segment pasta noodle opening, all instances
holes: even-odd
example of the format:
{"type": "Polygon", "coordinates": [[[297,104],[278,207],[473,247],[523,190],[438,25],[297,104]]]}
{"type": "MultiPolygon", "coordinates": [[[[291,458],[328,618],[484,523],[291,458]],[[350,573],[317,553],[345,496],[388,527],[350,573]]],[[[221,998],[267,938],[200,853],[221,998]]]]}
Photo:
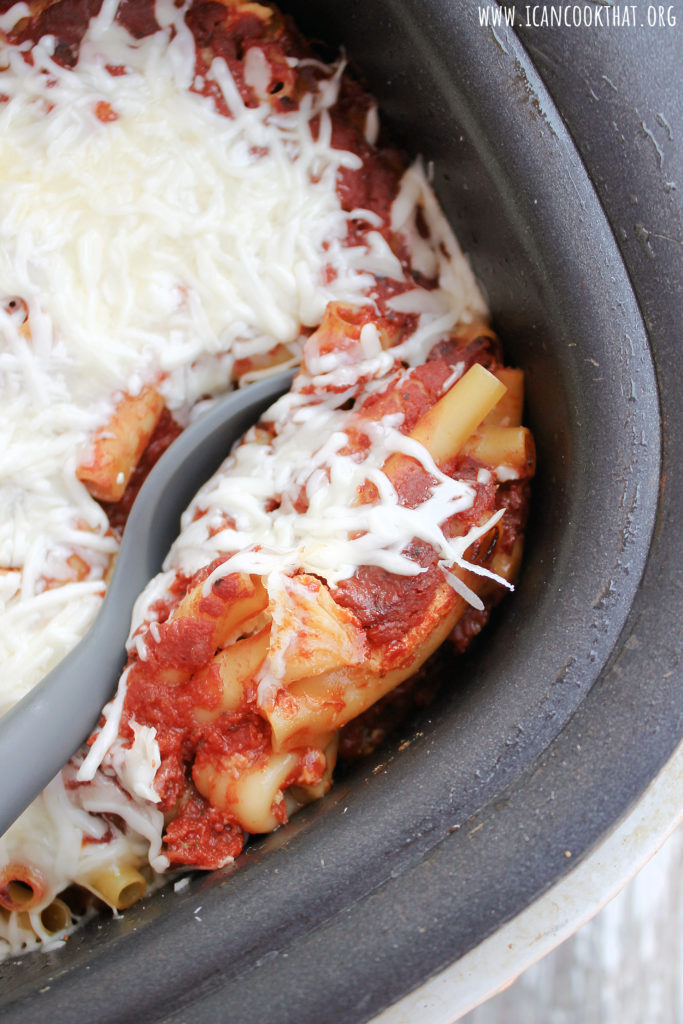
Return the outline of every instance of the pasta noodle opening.
{"type": "Polygon", "coordinates": [[[98,870],[90,875],[84,883],[91,891],[113,909],[124,910],[139,900],[145,893],[147,889],[147,882],[141,872],[131,865],[125,864],[114,864],[98,870]]]}
{"type": "Polygon", "coordinates": [[[40,916],[41,923],[46,932],[53,935],[71,926],[72,922],[72,916],[71,911],[66,903],[62,900],[58,898],[52,901],[48,906],[41,911],[40,916]]]}
{"type": "Polygon", "coordinates": [[[16,864],[11,864],[0,871],[0,906],[10,911],[27,911],[40,904],[44,898],[46,886],[42,874],[26,865],[16,864]]]}

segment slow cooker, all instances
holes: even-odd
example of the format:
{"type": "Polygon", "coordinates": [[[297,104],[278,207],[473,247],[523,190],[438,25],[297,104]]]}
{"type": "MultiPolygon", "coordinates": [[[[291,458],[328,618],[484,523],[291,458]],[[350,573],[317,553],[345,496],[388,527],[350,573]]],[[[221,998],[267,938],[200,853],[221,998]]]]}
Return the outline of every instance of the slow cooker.
{"type": "Polygon", "coordinates": [[[681,283],[680,27],[674,7],[638,6],[638,25],[599,24],[573,15],[574,4],[510,8],[455,0],[323,0],[282,4],[324,48],[342,46],[378,100],[390,136],[433,167],[435,188],[487,295],[510,362],[523,366],[528,381],[527,418],[537,439],[538,463],[525,566],[515,598],[454,670],[438,699],[368,760],[343,774],[327,798],[299,814],[286,828],[254,843],[235,865],[211,875],[195,874],[184,889],[165,888],[118,918],[95,920],[72,936],[63,950],[10,960],[1,966],[0,1005],[5,1023],[34,1020],[361,1024],[476,947],[567,875],[614,830],[678,747],[682,733],[680,507],[683,498],[679,438],[683,435],[678,343],[681,283]],[[571,14],[552,25],[539,11],[566,6],[571,14]]]}

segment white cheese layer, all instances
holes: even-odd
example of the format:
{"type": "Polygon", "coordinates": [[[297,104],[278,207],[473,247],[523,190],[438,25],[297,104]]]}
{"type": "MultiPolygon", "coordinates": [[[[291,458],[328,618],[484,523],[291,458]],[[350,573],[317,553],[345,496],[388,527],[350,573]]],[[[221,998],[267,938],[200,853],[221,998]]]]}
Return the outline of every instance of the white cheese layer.
{"type": "Polygon", "coordinates": [[[440,527],[448,518],[471,507],[475,492],[469,485],[440,472],[425,449],[400,432],[390,421],[367,421],[366,428],[373,444],[364,456],[342,453],[350,442],[346,429],[353,412],[341,409],[340,395],[326,402],[311,401],[310,396],[295,391],[284,397],[271,411],[278,432],[271,445],[244,444],[237,448],[218,476],[202,489],[182,519],[182,531],[163,567],[190,576],[224,552],[236,552],[206,580],[207,592],[214,579],[238,571],[263,575],[301,571],[323,578],[331,586],[352,575],[358,567],[374,565],[400,575],[416,575],[422,570],[402,552],[414,536],[431,543],[450,564],[465,551],[464,538],[449,542],[440,527]],[[397,451],[414,456],[437,481],[429,498],[416,509],[400,505],[395,489],[380,467],[397,451]],[[379,501],[365,504],[358,502],[358,492],[366,480],[376,485],[379,501]],[[306,495],[306,511],[294,508],[299,493],[306,495]],[[236,525],[219,528],[227,515],[236,525]],[[207,514],[195,520],[197,510],[207,510],[207,514]],[[272,502],[279,507],[269,513],[272,502]]]}
{"type": "MultiPolygon", "coordinates": [[[[0,714],[40,679],[83,634],[100,604],[103,578],[116,547],[103,513],[75,477],[76,465],[95,429],[109,419],[117,392],[136,393],[145,382],[156,382],[172,410],[182,409],[202,395],[228,386],[233,359],[262,354],[282,342],[296,360],[302,328],[317,325],[328,300],[366,301],[384,242],[376,232],[366,246],[344,247],[349,215],[342,211],[335,187],[340,168],[360,166],[357,155],[330,148],[328,107],[336,100],[340,68],[335,68],[295,113],[274,115],[267,105],[246,109],[223,61],[216,61],[211,71],[233,116],[219,115],[212,101],[187,90],[194,77],[194,45],[179,11],[166,1],[156,8],[162,24],[173,22],[176,34],[171,44],[166,31],[136,43],[111,19],[115,8],[106,4],[86,35],[77,68],[68,71],[52,61],[49,37],[32,48],[32,64],[16,46],[0,48],[0,175],[0,617],[0,657],[5,668],[0,714]],[[76,552],[87,565],[78,578],[67,561],[76,552]],[[27,325],[10,310],[18,298],[29,312],[27,325]],[[320,131],[311,133],[311,119],[320,117],[320,131]],[[110,66],[126,67],[126,74],[111,75],[110,66]],[[97,111],[116,119],[102,122],[97,111]]],[[[385,258],[398,276],[402,267],[389,251],[385,258]]]]}
{"type": "MultiPolygon", "coordinates": [[[[85,633],[101,602],[106,572],[118,548],[102,511],[75,476],[93,433],[108,421],[118,396],[154,383],[181,420],[199,397],[229,387],[235,360],[261,355],[280,343],[297,363],[303,332],[318,324],[328,301],[366,303],[380,276],[404,281],[405,270],[378,230],[368,231],[362,244],[344,245],[349,218],[380,229],[380,218],[366,210],[342,211],[336,188],[339,171],[360,166],[357,154],[331,149],[329,109],[337,98],[342,65],[333,66],[296,112],[275,115],[267,104],[247,110],[224,62],[216,60],[209,73],[232,116],[221,116],[195,79],[195,44],[173,0],[157,0],[156,15],[163,31],[135,41],[114,20],[118,0],[106,0],[85,36],[76,68],[67,71],[52,60],[52,40],[15,48],[0,42],[0,655],[0,715],[47,673],[85,633]]],[[[106,863],[147,861],[158,872],[168,865],[160,851],[163,823],[152,786],[159,750],[152,733],[141,728],[131,749],[116,744],[116,710],[94,749],[98,760],[108,750],[105,768],[87,773],[88,786],[75,784],[80,755],[22,816],[0,841],[0,870],[13,863],[33,865],[45,881],[45,897],[30,915],[0,914],[0,955],[49,938],[39,914],[61,890],[106,863]]],[[[392,230],[415,250],[415,267],[437,279],[437,289],[404,291],[389,302],[397,311],[419,315],[405,360],[416,362],[448,328],[485,308],[471,273],[436,204],[419,163],[406,173],[392,215],[392,230]],[[418,229],[418,208],[434,237],[429,243],[418,229]]],[[[330,580],[371,556],[348,536],[327,560],[330,580]]],[[[353,481],[331,448],[336,490],[319,516],[340,515],[353,481]]],[[[280,535],[297,529],[284,516],[267,544],[275,572],[287,564],[280,535]]],[[[314,512],[296,548],[307,563],[324,568],[316,551],[314,512]]],[[[400,549],[374,529],[378,564],[402,565],[400,549]]],[[[466,497],[446,484],[435,500],[431,524],[466,497]]],[[[252,48],[246,74],[254,87],[265,80],[264,57],[252,48]]],[[[0,16],[0,30],[9,31],[29,10],[22,2],[0,16]]],[[[192,563],[194,538],[179,544],[178,558],[192,563]]],[[[388,369],[382,354],[370,355],[378,378],[388,369]]],[[[377,137],[376,110],[368,114],[368,140],[377,137]]],[[[247,508],[244,535],[257,536],[247,508]]],[[[320,373],[348,375],[348,368],[329,366],[320,373]]],[[[379,443],[389,452],[396,439],[388,433],[379,443]]],[[[316,506],[315,477],[306,485],[316,506]]],[[[143,616],[148,592],[135,613],[143,616]]],[[[318,413],[334,419],[333,408],[318,413]]]]}

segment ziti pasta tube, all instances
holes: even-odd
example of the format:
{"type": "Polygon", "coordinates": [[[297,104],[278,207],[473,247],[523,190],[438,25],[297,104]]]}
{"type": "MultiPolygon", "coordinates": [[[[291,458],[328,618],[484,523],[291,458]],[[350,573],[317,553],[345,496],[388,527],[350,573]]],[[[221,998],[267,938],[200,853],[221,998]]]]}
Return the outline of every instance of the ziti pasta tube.
{"type": "Polygon", "coordinates": [[[150,467],[207,400],[281,368],[303,366],[292,393],[266,415],[193,504],[169,561],[138,604],[121,685],[93,737],[0,840],[0,957],[37,946],[102,904],[124,908],[170,867],[220,865],[237,855],[248,832],[272,828],[329,788],[336,759],[370,750],[410,706],[426,699],[439,649],[464,649],[518,570],[534,445],[522,422],[522,372],[505,367],[476,282],[432,190],[424,167],[385,143],[375,102],[346,71],[343,57],[327,65],[272,3],[249,0],[140,0],[92,5],[73,0],[4,3],[0,31],[1,437],[0,518],[0,714],[30,690],[84,635],[101,605],[126,519],[150,467]]]}
{"type": "Polygon", "coordinates": [[[485,615],[517,573],[521,545],[523,496],[534,467],[533,440],[526,428],[512,424],[521,402],[521,376],[501,366],[497,341],[489,330],[448,333],[415,365],[406,365],[407,339],[388,333],[370,306],[343,310],[333,305],[304,346],[303,366],[292,387],[251,429],[192,502],[163,570],[139,601],[122,686],[77,774],[85,786],[102,769],[119,773],[135,757],[141,729],[152,737],[156,767],[147,790],[166,820],[162,850],[171,866],[218,867],[236,856],[247,834],[277,828],[303,803],[322,795],[330,784],[341,731],[410,682],[468,614],[485,615]],[[507,380],[515,392],[502,418],[494,413],[507,394],[507,380]],[[114,737],[103,756],[99,735],[114,737]]]}

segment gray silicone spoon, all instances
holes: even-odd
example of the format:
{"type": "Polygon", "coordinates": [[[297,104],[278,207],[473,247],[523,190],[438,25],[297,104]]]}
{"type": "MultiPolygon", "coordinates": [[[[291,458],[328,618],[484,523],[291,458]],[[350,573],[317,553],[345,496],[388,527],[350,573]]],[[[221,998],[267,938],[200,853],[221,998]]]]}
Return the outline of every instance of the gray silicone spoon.
{"type": "Polygon", "coordinates": [[[99,614],[84,638],[48,675],[0,720],[0,777],[5,780],[0,797],[0,835],[4,833],[92,732],[104,704],[110,699],[123,666],[133,604],[149,580],[160,570],[164,557],[178,533],[180,516],[201,485],[213,474],[228,453],[231,446],[258,417],[291,384],[292,372],[288,371],[227,395],[176,439],[152,470],[137,498],[127,524],[113,575],[99,614]]]}

